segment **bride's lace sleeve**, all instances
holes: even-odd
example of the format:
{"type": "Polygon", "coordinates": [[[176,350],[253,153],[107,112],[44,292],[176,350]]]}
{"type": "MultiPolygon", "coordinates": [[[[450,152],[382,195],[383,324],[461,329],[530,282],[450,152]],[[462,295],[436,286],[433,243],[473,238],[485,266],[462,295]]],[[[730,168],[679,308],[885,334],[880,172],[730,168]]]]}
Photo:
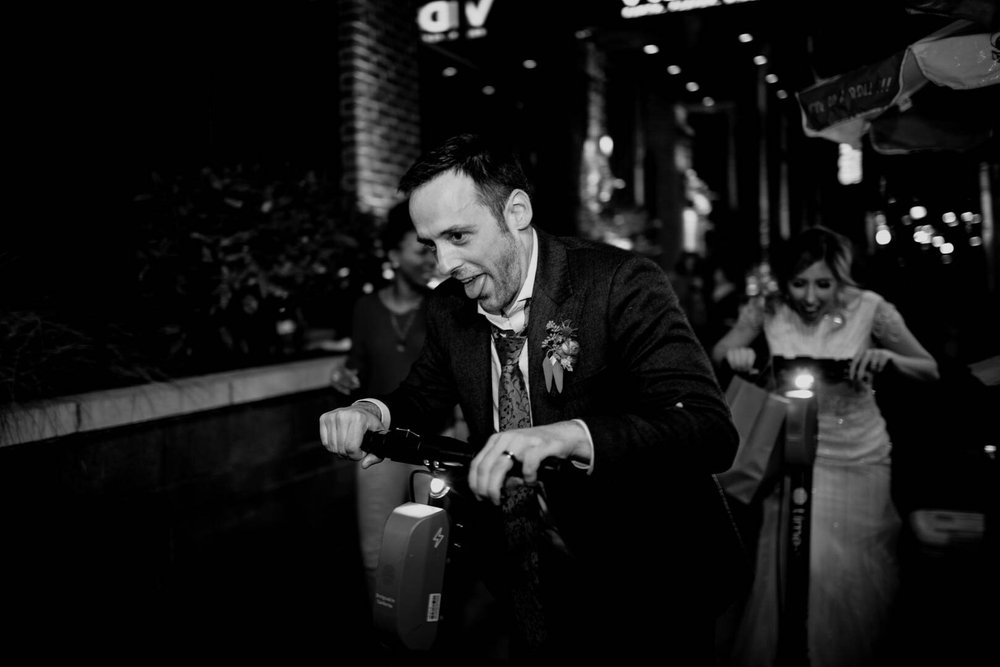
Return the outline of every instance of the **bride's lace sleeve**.
{"type": "Polygon", "coordinates": [[[899,341],[901,334],[905,329],[905,324],[903,319],[897,308],[890,302],[882,300],[876,307],[873,320],[872,331],[872,336],[877,342],[888,341],[895,342],[899,341]]]}
{"type": "Polygon", "coordinates": [[[735,323],[734,328],[745,331],[756,333],[762,329],[764,318],[764,309],[763,305],[759,299],[752,299],[740,307],[736,324],[735,323]]]}

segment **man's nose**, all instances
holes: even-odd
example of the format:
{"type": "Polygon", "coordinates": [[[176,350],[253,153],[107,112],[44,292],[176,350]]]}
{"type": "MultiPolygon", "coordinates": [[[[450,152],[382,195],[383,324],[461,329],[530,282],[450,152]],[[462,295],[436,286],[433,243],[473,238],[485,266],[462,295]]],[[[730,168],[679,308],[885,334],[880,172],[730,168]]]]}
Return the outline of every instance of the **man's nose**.
{"type": "Polygon", "coordinates": [[[438,246],[436,255],[437,261],[437,271],[444,275],[452,275],[455,270],[461,265],[461,261],[457,256],[453,249],[444,247],[438,246]]]}

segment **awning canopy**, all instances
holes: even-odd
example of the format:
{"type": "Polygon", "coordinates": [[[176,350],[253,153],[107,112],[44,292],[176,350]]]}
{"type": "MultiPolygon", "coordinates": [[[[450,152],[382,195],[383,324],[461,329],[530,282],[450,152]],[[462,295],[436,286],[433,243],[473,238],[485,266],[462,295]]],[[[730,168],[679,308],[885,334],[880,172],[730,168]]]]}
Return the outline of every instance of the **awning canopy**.
{"type": "Polygon", "coordinates": [[[987,33],[977,24],[965,19],[956,21],[881,61],[819,82],[797,93],[805,135],[861,147],[863,135],[870,133],[873,147],[880,152],[910,152],[916,150],[952,149],[963,150],[978,145],[992,136],[1000,110],[1000,88],[991,88],[984,94],[963,96],[963,92],[986,89],[1000,83],[1000,48],[997,43],[1000,33],[987,33]],[[929,84],[934,88],[948,89],[951,104],[959,111],[969,105],[969,123],[957,122],[948,127],[935,127],[933,123],[921,122],[922,107],[921,100],[934,98],[939,102],[940,94],[916,95],[929,84]],[[993,107],[992,113],[980,113],[983,104],[993,107]],[[894,136],[902,141],[894,146],[894,136]],[[918,133],[913,136],[905,136],[906,132],[918,133]]]}

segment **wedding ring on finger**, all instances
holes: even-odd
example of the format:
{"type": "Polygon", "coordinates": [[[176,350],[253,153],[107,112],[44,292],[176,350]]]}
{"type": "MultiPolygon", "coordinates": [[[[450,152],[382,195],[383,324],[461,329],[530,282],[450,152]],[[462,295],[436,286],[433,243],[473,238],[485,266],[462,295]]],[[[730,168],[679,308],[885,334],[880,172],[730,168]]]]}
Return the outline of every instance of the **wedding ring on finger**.
{"type": "Polygon", "coordinates": [[[513,461],[517,461],[517,459],[514,454],[509,451],[506,450],[502,452],[502,455],[507,457],[513,461]]]}

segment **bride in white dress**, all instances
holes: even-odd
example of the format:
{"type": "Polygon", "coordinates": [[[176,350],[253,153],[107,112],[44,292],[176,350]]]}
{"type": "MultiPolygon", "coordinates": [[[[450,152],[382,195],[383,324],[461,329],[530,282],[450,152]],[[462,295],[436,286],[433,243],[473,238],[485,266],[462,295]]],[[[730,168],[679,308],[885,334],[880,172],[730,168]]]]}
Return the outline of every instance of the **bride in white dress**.
{"type": "MultiPolygon", "coordinates": [[[[790,242],[785,268],[778,272],[779,292],[744,305],[736,325],[713,346],[713,360],[737,373],[750,373],[758,364],[752,342],[763,332],[772,358],[808,357],[849,361],[849,379],[821,384],[817,390],[818,438],[811,502],[807,639],[810,667],[859,667],[883,664],[886,633],[899,578],[896,550],[901,521],[890,494],[890,438],[872,388],[873,377],[889,368],[914,380],[937,381],[938,364],[906,326],[898,310],[877,293],[858,287],[851,276],[851,245],[845,237],[819,226],[806,229],[790,242]]],[[[781,551],[778,536],[782,491],[780,483],[763,502],[761,528],[757,543],[755,579],[733,639],[732,666],[773,665],[777,651],[779,619],[778,574],[781,551]]]]}

